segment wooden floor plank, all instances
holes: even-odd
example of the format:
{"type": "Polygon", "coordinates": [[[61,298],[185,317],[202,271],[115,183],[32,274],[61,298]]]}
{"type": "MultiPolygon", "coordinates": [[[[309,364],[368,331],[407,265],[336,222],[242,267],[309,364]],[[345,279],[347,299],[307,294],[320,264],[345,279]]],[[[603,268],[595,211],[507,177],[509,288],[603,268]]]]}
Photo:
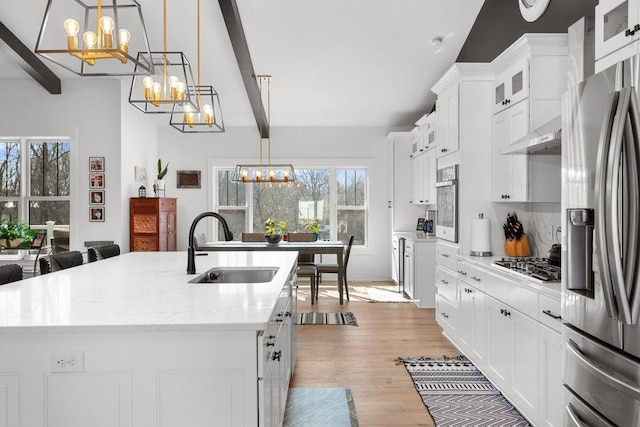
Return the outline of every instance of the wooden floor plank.
{"type": "MultiPolygon", "coordinates": [[[[435,426],[419,396],[403,364],[397,365],[394,360],[400,356],[415,357],[424,356],[459,355],[459,351],[442,335],[442,330],[436,323],[434,309],[419,309],[412,303],[369,303],[353,289],[354,298],[341,306],[336,298],[321,296],[317,304],[312,305],[304,296],[309,286],[301,283],[298,304],[298,312],[329,312],[348,311],[353,312],[358,322],[359,327],[338,325],[298,326],[298,357],[291,387],[344,387],[352,390],[359,422],[361,427],[422,426],[435,426]]],[[[331,289],[335,284],[323,283],[321,289],[331,289]]],[[[374,282],[373,286],[388,285],[392,283],[374,282]]],[[[368,284],[357,284],[358,289],[368,284]]]]}

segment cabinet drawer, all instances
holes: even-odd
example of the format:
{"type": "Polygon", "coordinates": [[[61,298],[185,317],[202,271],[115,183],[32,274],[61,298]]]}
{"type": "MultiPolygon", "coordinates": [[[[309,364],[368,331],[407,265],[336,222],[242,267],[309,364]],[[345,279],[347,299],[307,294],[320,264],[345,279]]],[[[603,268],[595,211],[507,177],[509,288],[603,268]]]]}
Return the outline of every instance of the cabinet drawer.
{"type": "Polygon", "coordinates": [[[453,301],[457,301],[457,291],[456,276],[452,273],[445,269],[438,267],[436,270],[436,284],[439,294],[444,294],[448,298],[453,301]]]}
{"type": "Polygon", "coordinates": [[[535,291],[527,288],[526,285],[520,285],[513,281],[509,287],[509,291],[508,304],[515,309],[532,318],[538,320],[538,293],[535,291]]]}
{"type": "Polygon", "coordinates": [[[482,291],[486,290],[485,289],[486,275],[486,271],[481,268],[464,261],[458,259],[457,265],[458,279],[469,284],[482,291]]]}
{"type": "Polygon", "coordinates": [[[491,296],[496,299],[504,303],[508,302],[509,291],[510,281],[504,277],[491,273],[486,274],[485,290],[486,294],[491,296]]]}
{"type": "Polygon", "coordinates": [[[561,318],[561,303],[559,299],[555,299],[544,295],[539,295],[539,305],[538,318],[541,323],[558,332],[561,332],[562,321],[561,318]]]}
{"type": "Polygon", "coordinates": [[[459,252],[459,247],[442,242],[438,241],[436,245],[436,263],[437,265],[448,269],[453,272],[456,271],[456,258],[459,252]]]}
{"type": "Polygon", "coordinates": [[[451,339],[455,339],[456,337],[458,309],[445,298],[439,295],[436,295],[436,318],[438,323],[442,328],[445,334],[451,339]]]}
{"type": "Polygon", "coordinates": [[[160,200],[160,210],[165,211],[172,211],[176,209],[176,199],[172,199],[162,198],[160,200]]]}

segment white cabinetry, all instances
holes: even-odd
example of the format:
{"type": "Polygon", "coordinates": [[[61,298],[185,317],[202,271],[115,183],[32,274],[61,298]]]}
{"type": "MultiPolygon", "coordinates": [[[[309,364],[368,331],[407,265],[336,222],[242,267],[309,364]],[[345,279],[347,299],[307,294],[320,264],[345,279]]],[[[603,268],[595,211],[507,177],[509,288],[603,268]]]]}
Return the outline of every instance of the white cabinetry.
{"type": "Polygon", "coordinates": [[[459,345],[466,354],[470,354],[473,361],[480,368],[484,368],[486,350],[485,313],[485,278],[486,272],[482,269],[476,267],[462,260],[458,260],[457,267],[457,281],[459,296],[459,302],[460,312],[458,321],[459,323],[459,334],[458,332],[459,345]]]}
{"type": "Polygon", "coordinates": [[[404,266],[405,277],[404,278],[404,291],[410,298],[414,298],[414,286],[415,274],[414,267],[415,263],[414,258],[414,244],[412,240],[406,240],[405,243],[404,266]]]}
{"type": "Polygon", "coordinates": [[[436,148],[431,148],[412,156],[411,162],[412,174],[412,198],[411,202],[414,204],[436,204],[435,182],[436,178],[436,148]]]}
{"type": "Polygon", "coordinates": [[[459,101],[459,86],[454,84],[441,93],[436,92],[438,96],[436,103],[436,110],[438,110],[436,131],[437,158],[453,153],[457,151],[459,147],[459,134],[458,130],[459,118],[459,111],[458,107],[459,101]]]}
{"type": "Polygon", "coordinates": [[[438,323],[443,329],[444,334],[453,342],[457,342],[458,331],[458,296],[456,279],[456,261],[460,246],[439,240],[436,245],[436,319],[438,323]]]}
{"type": "Polygon", "coordinates": [[[599,71],[619,61],[638,53],[640,48],[640,0],[600,0],[595,9],[595,47],[596,71],[599,71]]]}
{"type": "MultiPolygon", "coordinates": [[[[562,426],[562,387],[560,379],[561,355],[561,337],[560,300],[559,296],[495,271],[491,266],[459,256],[457,264],[457,272],[453,273],[446,267],[439,265],[436,278],[438,290],[436,318],[446,335],[500,390],[534,425],[547,426],[562,426]],[[451,282],[457,278],[457,285],[451,282]]],[[[447,254],[446,246],[441,253],[447,254]]],[[[443,257],[448,266],[447,257],[443,257]]]]}
{"type": "Polygon", "coordinates": [[[519,154],[503,155],[502,150],[547,122],[561,114],[561,95],[566,89],[566,68],[567,34],[525,34],[492,62],[496,75],[493,97],[492,144],[492,201],[497,202],[560,202],[560,156],[543,156],[519,154]]]}

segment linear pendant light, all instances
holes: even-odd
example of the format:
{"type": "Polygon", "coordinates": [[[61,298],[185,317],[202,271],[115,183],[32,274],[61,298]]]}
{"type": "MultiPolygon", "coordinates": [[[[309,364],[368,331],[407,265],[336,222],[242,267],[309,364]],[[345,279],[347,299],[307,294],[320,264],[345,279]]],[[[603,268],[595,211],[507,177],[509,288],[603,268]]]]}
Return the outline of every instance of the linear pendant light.
{"type": "Polygon", "coordinates": [[[295,170],[291,164],[271,164],[271,131],[270,127],[271,119],[271,104],[270,87],[271,75],[258,75],[260,95],[261,100],[263,93],[263,82],[267,81],[267,124],[268,128],[267,147],[267,163],[263,163],[263,149],[262,126],[260,126],[259,133],[259,152],[260,160],[259,164],[240,164],[236,166],[232,181],[250,183],[288,183],[296,180],[295,170]]]}
{"type": "Polygon", "coordinates": [[[134,0],[48,0],[34,52],[76,74],[82,76],[110,76],[147,75],[153,73],[153,66],[148,57],[150,50],[140,4],[134,0]],[[130,52],[140,52],[146,55],[131,56],[130,52]]]}
{"type": "Polygon", "coordinates": [[[183,52],[177,51],[167,51],[167,0],[163,0],[163,27],[164,35],[162,52],[139,53],[138,57],[148,56],[156,71],[151,75],[145,76],[133,75],[129,97],[129,102],[144,113],[160,113],[167,114],[172,113],[174,106],[179,110],[188,109],[199,111],[197,105],[188,88],[194,85],[194,80],[190,64],[183,52]]]}
{"type": "Polygon", "coordinates": [[[200,22],[200,0],[197,0],[197,86],[190,86],[188,90],[191,97],[197,104],[199,112],[193,111],[187,106],[183,109],[173,108],[170,119],[170,125],[175,128],[184,133],[220,133],[225,131],[220,102],[218,94],[212,86],[201,86],[201,65],[200,22]]]}

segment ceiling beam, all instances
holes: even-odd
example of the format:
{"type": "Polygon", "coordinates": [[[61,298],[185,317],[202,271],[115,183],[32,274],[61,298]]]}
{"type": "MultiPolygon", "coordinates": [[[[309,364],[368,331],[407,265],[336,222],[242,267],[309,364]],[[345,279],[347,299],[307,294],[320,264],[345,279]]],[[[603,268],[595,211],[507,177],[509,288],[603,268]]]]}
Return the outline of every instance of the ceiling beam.
{"type": "Polygon", "coordinates": [[[261,133],[262,138],[268,138],[269,134],[269,125],[264,108],[259,89],[248,46],[242,25],[238,8],[235,0],[219,0],[220,6],[230,39],[253,112],[258,128],[261,133]]]}
{"type": "Polygon", "coordinates": [[[18,63],[29,75],[47,90],[50,94],[61,94],[61,83],[59,77],[52,71],[26,46],[0,21],[0,40],[4,41],[15,53],[19,59],[18,63]]]}

